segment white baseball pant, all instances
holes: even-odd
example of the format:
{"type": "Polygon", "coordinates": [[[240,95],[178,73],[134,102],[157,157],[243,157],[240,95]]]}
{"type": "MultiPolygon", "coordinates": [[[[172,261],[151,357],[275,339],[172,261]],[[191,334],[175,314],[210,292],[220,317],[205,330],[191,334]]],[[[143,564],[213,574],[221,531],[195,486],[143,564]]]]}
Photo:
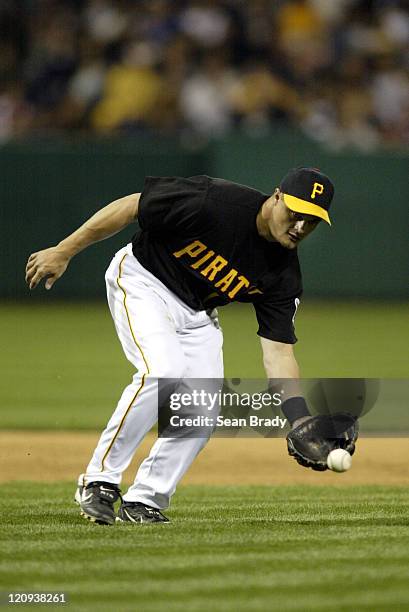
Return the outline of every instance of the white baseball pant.
{"type": "MultiPolygon", "coordinates": [[[[85,474],[79,477],[80,485],[95,481],[104,481],[119,484],[123,473],[130,463],[139,444],[157,420],[157,378],[223,378],[222,334],[215,315],[210,316],[204,311],[195,311],[185,304],[160,281],[140,264],[132,253],[132,247],[130,243],[115,255],[105,275],[109,307],[126,357],[137,368],[131,383],[125,388],[114,412],[101,436],[85,474]]],[[[138,501],[159,509],[166,509],[177,485],[197,455],[207,442],[207,438],[158,438],[147,457],[140,466],[133,484],[123,497],[125,501],[138,501]]]]}

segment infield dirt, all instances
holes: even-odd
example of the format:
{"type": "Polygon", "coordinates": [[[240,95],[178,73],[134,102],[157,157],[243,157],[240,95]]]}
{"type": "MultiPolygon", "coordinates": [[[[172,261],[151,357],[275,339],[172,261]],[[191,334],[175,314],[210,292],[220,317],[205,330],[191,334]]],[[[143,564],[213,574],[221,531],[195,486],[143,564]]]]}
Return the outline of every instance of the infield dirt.
{"type": "MultiPolygon", "coordinates": [[[[183,480],[182,484],[211,485],[279,485],[283,484],[338,485],[409,485],[408,459],[409,455],[409,440],[405,438],[368,438],[359,440],[352,468],[348,473],[338,474],[328,471],[321,473],[301,468],[294,460],[287,456],[285,439],[238,438],[232,439],[212,439],[195,461],[183,480]]],[[[83,472],[100,434],[94,432],[0,431],[0,462],[2,466],[0,482],[17,480],[50,482],[71,480],[75,482],[79,473],[83,472]]],[[[147,454],[155,439],[155,434],[149,434],[140,446],[130,467],[124,475],[124,483],[132,482],[138,465],[147,454]]]]}

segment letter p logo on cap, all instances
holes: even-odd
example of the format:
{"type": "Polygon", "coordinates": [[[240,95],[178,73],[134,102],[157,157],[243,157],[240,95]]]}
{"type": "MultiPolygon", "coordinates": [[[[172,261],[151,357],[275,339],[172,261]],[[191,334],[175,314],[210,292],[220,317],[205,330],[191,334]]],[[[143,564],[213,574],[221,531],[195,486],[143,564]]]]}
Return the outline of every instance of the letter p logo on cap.
{"type": "Polygon", "coordinates": [[[324,185],[320,183],[315,182],[313,188],[311,195],[311,199],[315,199],[315,197],[318,193],[318,195],[322,195],[324,191],[324,185]]]}

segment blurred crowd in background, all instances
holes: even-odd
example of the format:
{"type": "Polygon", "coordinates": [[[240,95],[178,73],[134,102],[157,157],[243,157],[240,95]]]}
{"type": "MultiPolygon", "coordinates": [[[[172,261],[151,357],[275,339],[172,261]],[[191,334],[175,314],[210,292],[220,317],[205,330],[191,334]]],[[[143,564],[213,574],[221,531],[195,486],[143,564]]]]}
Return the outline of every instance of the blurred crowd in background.
{"type": "Polygon", "coordinates": [[[60,134],[199,135],[205,138],[218,137],[237,129],[255,136],[269,133],[278,124],[297,126],[309,136],[335,149],[352,147],[371,152],[381,146],[400,147],[409,146],[409,0],[11,0],[0,0],[0,141],[31,136],[60,134]]]}

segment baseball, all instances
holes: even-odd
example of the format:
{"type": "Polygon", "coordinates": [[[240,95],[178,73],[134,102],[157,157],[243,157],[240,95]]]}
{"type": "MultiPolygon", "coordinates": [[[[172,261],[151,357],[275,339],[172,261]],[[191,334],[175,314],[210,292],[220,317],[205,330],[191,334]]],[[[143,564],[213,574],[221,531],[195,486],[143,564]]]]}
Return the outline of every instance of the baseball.
{"type": "Polygon", "coordinates": [[[352,465],[352,458],[350,454],[345,450],[340,448],[332,450],[328,455],[327,462],[328,468],[333,471],[338,472],[344,472],[350,469],[352,465]]]}

